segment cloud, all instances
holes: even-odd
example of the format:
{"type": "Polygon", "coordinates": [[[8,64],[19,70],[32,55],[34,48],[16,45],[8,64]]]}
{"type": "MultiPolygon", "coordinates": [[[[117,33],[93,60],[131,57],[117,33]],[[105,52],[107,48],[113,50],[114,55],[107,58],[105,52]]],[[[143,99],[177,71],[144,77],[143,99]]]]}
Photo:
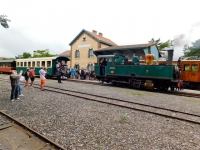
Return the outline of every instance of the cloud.
{"type": "Polygon", "coordinates": [[[33,54],[33,51],[36,50],[40,50],[49,49],[51,54],[59,54],[66,50],[66,47],[69,47],[67,42],[65,46],[63,43],[57,42],[53,42],[49,40],[45,41],[37,40],[37,38],[26,32],[26,30],[22,28],[18,27],[12,27],[14,28],[3,29],[5,30],[0,30],[0,53],[1,51],[0,57],[14,57],[20,55],[21,55],[25,52],[27,52],[33,54]]]}

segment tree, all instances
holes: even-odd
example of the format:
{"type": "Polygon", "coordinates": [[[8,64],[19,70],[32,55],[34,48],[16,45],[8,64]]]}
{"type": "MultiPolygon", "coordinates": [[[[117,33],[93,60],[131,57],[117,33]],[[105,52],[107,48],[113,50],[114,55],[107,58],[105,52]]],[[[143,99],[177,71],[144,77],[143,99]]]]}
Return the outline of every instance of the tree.
{"type": "Polygon", "coordinates": [[[188,59],[200,59],[200,39],[196,40],[196,41],[192,43],[192,46],[184,45],[183,51],[184,55],[183,57],[187,58],[188,59]]]}
{"type": "Polygon", "coordinates": [[[47,50],[34,50],[33,53],[34,51],[33,58],[44,57],[50,57],[57,56],[57,54],[49,54],[49,49],[45,49],[47,50]]]}
{"type": "Polygon", "coordinates": [[[155,41],[153,37],[150,41],[147,42],[152,43],[156,43],[157,47],[160,52],[162,56],[162,57],[166,57],[166,55],[163,51],[162,53],[161,50],[167,47],[173,46],[173,41],[172,40],[168,40],[164,42],[160,42],[160,38],[156,40],[155,41]]]}
{"type": "Polygon", "coordinates": [[[29,53],[25,52],[23,54],[23,58],[31,58],[33,56],[29,53]]]}
{"type": "Polygon", "coordinates": [[[7,22],[8,22],[12,21],[6,18],[8,16],[4,15],[0,15],[0,21],[1,25],[5,28],[9,28],[9,26],[7,22]]]}
{"type": "Polygon", "coordinates": [[[25,52],[21,55],[15,56],[16,59],[25,58],[31,58],[33,56],[29,53],[25,52]]]}

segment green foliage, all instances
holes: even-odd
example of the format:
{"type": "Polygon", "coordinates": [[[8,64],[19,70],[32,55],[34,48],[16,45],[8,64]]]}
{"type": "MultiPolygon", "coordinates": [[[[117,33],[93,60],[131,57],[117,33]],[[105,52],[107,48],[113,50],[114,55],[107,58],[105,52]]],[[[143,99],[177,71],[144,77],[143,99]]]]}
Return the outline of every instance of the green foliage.
{"type": "Polygon", "coordinates": [[[25,58],[31,58],[32,56],[30,53],[24,52],[23,55],[21,55],[15,56],[16,59],[25,58]]]}
{"type": "Polygon", "coordinates": [[[11,20],[5,18],[8,16],[4,15],[0,15],[0,21],[1,25],[5,28],[9,28],[9,26],[7,22],[10,22],[11,20]]]}
{"type": "Polygon", "coordinates": [[[45,49],[47,50],[34,50],[33,58],[46,57],[50,57],[57,56],[57,54],[49,54],[49,49],[45,49]]]}
{"type": "Polygon", "coordinates": [[[120,115],[120,119],[119,122],[122,123],[126,121],[127,121],[128,117],[127,115],[120,115]]]}
{"type": "Polygon", "coordinates": [[[184,55],[183,57],[189,59],[200,59],[200,39],[196,40],[196,41],[192,43],[192,46],[184,45],[183,51],[184,55]]]}
{"type": "Polygon", "coordinates": [[[152,43],[156,43],[157,47],[160,52],[162,56],[162,57],[166,57],[165,53],[163,52],[161,52],[161,50],[167,47],[173,46],[172,42],[173,44],[173,41],[172,40],[168,40],[164,42],[161,42],[160,38],[156,40],[153,38],[149,41],[147,42],[152,43]]]}
{"type": "Polygon", "coordinates": [[[23,58],[31,58],[33,56],[29,53],[25,52],[23,54],[23,58]]]}

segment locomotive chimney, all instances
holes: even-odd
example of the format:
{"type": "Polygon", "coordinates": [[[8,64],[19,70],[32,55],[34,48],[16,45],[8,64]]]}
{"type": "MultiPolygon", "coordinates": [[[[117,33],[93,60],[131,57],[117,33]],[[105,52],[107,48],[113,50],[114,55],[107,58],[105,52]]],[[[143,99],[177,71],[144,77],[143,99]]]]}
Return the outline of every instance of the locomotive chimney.
{"type": "Polygon", "coordinates": [[[173,58],[173,54],[174,50],[173,49],[169,49],[168,51],[167,49],[168,55],[168,65],[172,65],[173,58]]]}
{"type": "Polygon", "coordinates": [[[172,65],[173,58],[173,54],[174,50],[173,48],[164,48],[166,49],[162,49],[162,51],[167,51],[168,59],[167,65],[172,65]]]}

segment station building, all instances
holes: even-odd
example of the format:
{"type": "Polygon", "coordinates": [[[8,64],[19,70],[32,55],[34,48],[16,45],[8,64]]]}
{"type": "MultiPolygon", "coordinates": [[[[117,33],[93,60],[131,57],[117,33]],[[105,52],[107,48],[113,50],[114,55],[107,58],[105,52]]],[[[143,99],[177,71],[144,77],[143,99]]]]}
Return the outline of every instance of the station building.
{"type": "Polygon", "coordinates": [[[98,49],[107,47],[112,46],[116,46],[118,45],[109,39],[104,37],[103,38],[103,33],[100,32],[98,33],[94,30],[91,32],[84,29],[68,44],[71,46],[71,49],[66,51],[59,55],[60,56],[70,56],[70,61],[68,65],[71,68],[81,69],[82,68],[90,70],[93,70],[94,68],[94,63],[98,62],[97,61],[97,59],[93,52],[93,51],[98,49]]]}
{"type": "Polygon", "coordinates": [[[65,56],[70,58],[70,62],[68,62],[68,67],[71,68],[81,69],[82,68],[90,70],[94,70],[94,63],[98,62],[97,61],[97,57],[93,54],[110,55],[117,54],[126,56],[129,61],[132,61],[133,56],[138,56],[140,60],[144,60],[146,54],[154,54],[156,60],[158,60],[161,55],[156,45],[156,43],[136,44],[132,45],[121,45],[119,46],[108,38],[103,37],[103,35],[101,32],[97,33],[98,32],[94,30],[91,32],[84,29],[68,44],[71,46],[71,49],[64,52],[59,55],[60,56],[65,56]]]}

